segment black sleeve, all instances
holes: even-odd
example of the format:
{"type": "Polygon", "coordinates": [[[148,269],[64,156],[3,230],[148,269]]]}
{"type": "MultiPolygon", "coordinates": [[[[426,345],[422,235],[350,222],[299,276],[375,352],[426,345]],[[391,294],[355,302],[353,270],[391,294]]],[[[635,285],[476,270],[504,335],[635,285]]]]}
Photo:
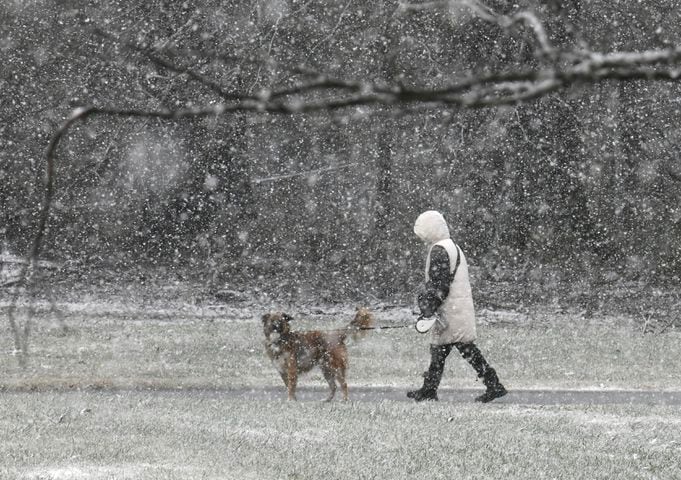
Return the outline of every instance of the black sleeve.
{"type": "Polygon", "coordinates": [[[450,264],[449,257],[446,250],[440,246],[434,246],[430,256],[429,274],[429,279],[426,283],[424,291],[418,295],[418,305],[422,315],[426,317],[432,316],[440,306],[449,293],[450,285],[450,264]]]}

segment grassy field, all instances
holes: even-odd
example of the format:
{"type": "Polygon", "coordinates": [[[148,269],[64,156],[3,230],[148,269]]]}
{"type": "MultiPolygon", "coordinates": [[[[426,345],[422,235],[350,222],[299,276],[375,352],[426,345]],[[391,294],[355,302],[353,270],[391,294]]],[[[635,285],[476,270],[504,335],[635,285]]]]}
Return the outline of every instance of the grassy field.
{"type": "MultiPolygon", "coordinates": [[[[677,464],[681,453],[681,414],[677,408],[657,406],[544,406],[367,402],[334,403],[230,400],[220,393],[221,389],[240,386],[279,386],[281,380],[263,353],[260,310],[249,306],[237,308],[158,307],[120,309],[117,305],[61,304],[62,320],[46,310],[35,319],[28,365],[22,368],[11,353],[11,334],[5,321],[0,327],[0,337],[5,339],[4,353],[0,358],[0,459],[0,479],[127,479],[246,478],[263,479],[354,478],[590,478],[681,478],[677,464]]],[[[678,331],[643,335],[637,319],[615,318],[584,319],[575,314],[484,312],[480,312],[479,345],[509,388],[681,389],[681,357],[678,331]]],[[[359,344],[351,345],[350,398],[353,385],[417,386],[428,359],[428,337],[408,328],[373,332],[359,344]]],[[[311,308],[295,322],[299,328],[335,329],[353,318],[351,306],[321,309],[311,308]]],[[[442,386],[458,388],[479,386],[470,367],[460,358],[450,359],[442,386]]],[[[377,323],[384,325],[404,323],[414,318],[407,309],[376,310],[377,323]]],[[[300,385],[324,385],[320,374],[301,378],[300,385]]]]}
{"type": "MultiPolygon", "coordinates": [[[[0,388],[9,389],[132,387],[214,387],[278,385],[282,381],[264,354],[260,311],[251,308],[204,310],[133,310],[121,312],[111,308],[65,308],[64,325],[46,312],[34,321],[29,362],[24,369],[11,354],[11,336],[7,322],[0,324],[0,338],[6,338],[5,355],[0,356],[0,388]]],[[[624,319],[585,319],[565,314],[527,316],[482,312],[478,345],[509,388],[574,388],[681,389],[681,334],[674,329],[662,334],[642,334],[638,325],[624,319]]],[[[420,374],[427,367],[429,335],[418,335],[412,328],[373,331],[361,342],[350,346],[350,385],[383,385],[407,387],[420,382],[420,374]]],[[[339,308],[329,313],[300,314],[293,327],[328,329],[340,327],[352,318],[353,308],[339,308]]],[[[442,385],[457,388],[478,386],[472,370],[462,359],[452,357],[448,363],[442,385]]],[[[414,317],[406,308],[375,312],[377,325],[408,323],[414,317]]],[[[301,380],[301,385],[324,385],[321,375],[314,374],[301,380]]]]}
{"type": "Polygon", "coordinates": [[[104,392],[69,392],[61,393],[16,393],[0,396],[0,431],[5,432],[0,447],[0,477],[10,479],[328,479],[412,479],[435,478],[573,479],[618,478],[661,479],[679,478],[678,459],[681,452],[681,420],[678,409],[642,406],[527,407],[494,405],[381,403],[261,402],[226,401],[218,395],[191,395],[181,392],[158,394],[148,392],[108,393],[104,392]]]}

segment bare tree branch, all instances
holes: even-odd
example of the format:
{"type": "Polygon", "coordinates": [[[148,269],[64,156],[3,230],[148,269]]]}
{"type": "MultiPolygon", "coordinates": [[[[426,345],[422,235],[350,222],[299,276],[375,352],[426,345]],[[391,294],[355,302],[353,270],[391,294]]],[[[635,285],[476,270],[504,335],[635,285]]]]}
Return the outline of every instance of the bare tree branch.
{"type": "Polygon", "coordinates": [[[443,0],[439,1],[432,1],[415,4],[415,3],[400,2],[398,8],[398,12],[403,12],[445,8],[457,5],[466,7],[475,15],[481,19],[491,23],[495,23],[505,30],[509,30],[516,24],[525,24],[531,28],[541,48],[541,52],[547,56],[553,56],[555,51],[542,24],[534,14],[528,11],[523,11],[510,16],[499,14],[479,0],[443,0]]]}
{"type": "Polygon", "coordinates": [[[45,195],[38,231],[31,254],[31,259],[35,260],[38,254],[53,192],[54,158],[58,144],[74,123],[92,116],[147,117],[172,120],[210,116],[217,116],[233,112],[265,112],[277,114],[293,114],[335,110],[358,106],[412,104],[421,103],[444,106],[467,108],[478,108],[515,104],[547,94],[574,84],[610,80],[630,81],[639,80],[678,81],[681,76],[681,68],[651,69],[648,65],[663,63],[670,64],[681,59],[681,47],[660,51],[632,52],[618,52],[610,54],[591,53],[587,59],[563,70],[531,70],[515,72],[503,72],[471,77],[439,89],[416,89],[399,86],[380,87],[369,83],[321,77],[313,81],[290,88],[262,94],[257,98],[247,95],[231,95],[235,102],[174,110],[166,109],[150,110],[90,107],[76,110],[53,135],[46,151],[46,165],[47,175],[45,195]],[[324,99],[280,101],[284,97],[308,94],[313,91],[332,92],[332,96],[324,99]],[[338,90],[351,92],[344,96],[338,94],[338,90]]]}
{"type": "Polygon", "coordinates": [[[203,76],[189,68],[177,65],[165,59],[152,50],[138,45],[123,41],[99,28],[94,28],[92,32],[104,38],[122,45],[126,48],[142,55],[149,59],[153,63],[165,69],[178,73],[187,75],[190,78],[208,88],[224,100],[234,100],[242,97],[240,95],[236,95],[227,91],[218,83],[209,78],[203,76]]]}
{"type": "MultiPolygon", "coordinates": [[[[554,48],[551,44],[545,31],[542,24],[535,15],[529,12],[521,12],[510,17],[500,16],[498,22],[502,27],[509,28],[516,23],[526,23],[533,31],[537,40],[541,46],[541,50],[546,56],[551,56],[555,53],[554,48]]],[[[481,3],[474,0],[470,1],[474,3],[481,3]]]]}

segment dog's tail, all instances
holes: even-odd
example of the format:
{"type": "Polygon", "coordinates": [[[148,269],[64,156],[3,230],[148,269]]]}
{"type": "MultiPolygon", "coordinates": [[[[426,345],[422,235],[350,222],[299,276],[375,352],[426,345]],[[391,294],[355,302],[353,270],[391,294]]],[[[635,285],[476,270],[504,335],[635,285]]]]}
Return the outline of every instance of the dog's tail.
{"type": "Polygon", "coordinates": [[[358,341],[367,335],[367,334],[374,324],[373,316],[367,307],[359,307],[352,321],[345,327],[345,334],[351,337],[354,341],[358,341]]]}

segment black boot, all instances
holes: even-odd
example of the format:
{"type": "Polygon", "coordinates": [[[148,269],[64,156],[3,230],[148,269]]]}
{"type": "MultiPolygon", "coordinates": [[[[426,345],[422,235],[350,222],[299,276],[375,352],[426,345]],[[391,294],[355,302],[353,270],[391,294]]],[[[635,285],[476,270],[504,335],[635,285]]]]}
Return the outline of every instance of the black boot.
{"type": "Polygon", "coordinates": [[[420,389],[407,392],[407,397],[411,398],[418,402],[426,400],[438,401],[437,392],[444,369],[445,361],[452,348],[452,345],[430,345],[431,360],[428,371],[424,373],[424,381],[423,385],[420,389]]]}
{"type": "Polygon", "coordinates": [[[505,396],[507,392],[503,385],[501,384],[495,371],[487,362],[480,351],[475,344],[471,343],[462,344],[458,343],[455,345],[461,354],[477,372],[479,378],[482,378],[486,388],[486,392],[474,399],[479,402],[486,403],[500,397],[505,396]]]}
{"type": "Polygon", "coordinates": [[[486,403],[501,397],[507,394],[507,390],[505,388],[500,382],[494,369],[490,367],[485,373],[483,380],[486,387],[486,392],[476,398],[477,403],[478,402],[486,403]]]}
{"type": "Polygon", "coordinates": [[[424,375],[424,384],[420,389],[407,392],[407,397],[413,399],[417,402],[428,400],[438,401],[437,390],[437,385],[440,382],[435,379],[428,376],[428,371],[424,375]]]}

